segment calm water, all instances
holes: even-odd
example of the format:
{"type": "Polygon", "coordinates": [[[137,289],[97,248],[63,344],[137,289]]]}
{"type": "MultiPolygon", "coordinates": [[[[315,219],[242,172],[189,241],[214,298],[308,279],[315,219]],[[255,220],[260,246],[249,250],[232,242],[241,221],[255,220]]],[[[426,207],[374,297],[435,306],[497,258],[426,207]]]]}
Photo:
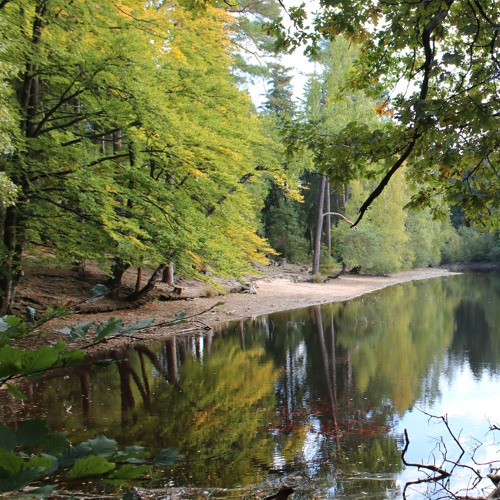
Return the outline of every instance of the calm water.
{"type": "Polygon", "coordinates": [[[210,492],[210,498],[237,497],[249,492],[273,492],[284,481],[297,491],[292,498],[443,498],[450,491],[479,496],[492,489],[488,479],[479,480],[469,469],[451,465],[455,462],[472,465],[484,476],[490,467],[472,463],[500,459],[500,432],[489,431],[491,425],[500,425],[500,276],[495,274],[467,274],[395,286],[353,301],[274,314],[231,325],[207,336],[173,339],[162,345],[137,346],[114,355],[105,352],[97,364],[33,382],[30,402],[14,414],[3,408],[4,417],[10,422],[44,414],[53,430],[66,431],[74,442],[101,434],[117,439],[122,444],[142,444],[153,450],[173,446],[184,456],[183,461],[145,485],[189,486],[210,492]],[[405,458],[409,463],[435,464],[453,472],[452,480],[411,485],[407,483],[426,477],[425,471],[403,466],[400,457],[406,428],[410,442],[405,458]],[[446,423],[462,446],[463,455],[447,430],[446,423]]]}

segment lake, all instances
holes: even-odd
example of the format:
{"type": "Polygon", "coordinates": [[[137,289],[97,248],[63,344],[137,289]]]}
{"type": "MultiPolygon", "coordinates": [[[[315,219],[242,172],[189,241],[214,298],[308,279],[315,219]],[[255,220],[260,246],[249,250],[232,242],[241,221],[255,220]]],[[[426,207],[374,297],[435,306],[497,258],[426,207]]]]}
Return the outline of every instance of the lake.
{"type": "Polygon", "coordinates": [[[52,429],[66,432],[74,443],[101,434],[117,440],[121,445],[140,444],[156,451],[173,445],[183,457],[175,466],[158,472],[140,486],[184,491],[182,498],[236,498],[269,495],[285,483],[295,488],[291,499],[322,498],[446,498],[449,494],[481,496],[493,489],[485,474],[500,466],[500,444],[500,433],[493,428],[500,425],[500,275],[493,273],[469,273],[397,285],[350,301],[272,314],[228,325],[203,336],[173,338],[161,344],[136,345],[117,352],[102,352],[88,365],[59,372],[57,377],[47,377],[31,382],[29,401],[14,412],[2,407],[3,421],[12,422],[43,415],[52,429]],[[431,464],[453,473],[443,481],[418,482],[435,474],[431,470],[402,465],[401,450],[407,445],[406,463],[431,464]]]}

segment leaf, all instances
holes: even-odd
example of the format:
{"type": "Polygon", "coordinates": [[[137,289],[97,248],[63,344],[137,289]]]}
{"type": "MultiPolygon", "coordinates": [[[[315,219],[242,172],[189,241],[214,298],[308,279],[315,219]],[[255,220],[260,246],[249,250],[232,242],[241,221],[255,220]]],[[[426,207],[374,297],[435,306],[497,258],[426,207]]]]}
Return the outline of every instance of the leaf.
{"type": "Polygon", "coordinates": [[[74,349],[69,351],[61,353],[57,362],[57,366],[66,366],[74,364],[81,361],[85,358],[85,352],[78,349],[74,349]]]}
{"type": "Polygon", "coordinates": [[[90,446],[92,450],[93,454],[101,456],[111,456],[116,452],[117,448],[117,442],[104,436],[99,436],[99,437],[86,441],[90,446]]]}
{"type": "Polygon", "coordinates": [[[95,322],[83,322],[75,325],[71,327],[64,327],[60,329],[56,330],[57,331],[63,333],[67,336],[69,340],[79,339],[82,340],[86,340],[86,335],[89,329],[95,322]]]}
{"type": "Polygon", "coordinates": [[[130,335],[135,332],[144,329],[148,328],[154,321],[154,318],[151,318],[147,319],[141,320],[133,324],[128,326],[122,333],[124,335],[130,335]]]}
{"type": "Polygon", "coordinates": [[[30,458],[29,460],[24,462],[23,469],[38,469],[43,470],[43,473],[49,475],[56,471],[59,465],[57,458],[49,455],[43,455],[30,458]]]}
{"type": "Polygon", "coordinates": [[[15,386],[7,383],[6,386],[10,393],[16,398],[22,401],[26,401],[28,399],[26,395],[15,386]]]}
{"type": "Polygon", "coordinates": [[[0,467],[12,474],[16,474],[22,470],[24,462],[22,458],[12,451],[0,450],[0,467]]]}
{"type": "Polygon", "coordinates": [[[170,448],[164,449],[159,453],[154,462],[156,466],[161,467],[169,466],[177,462],[181,457],[177,450],[171,446],[170,448]]]}
{"type": "Polygon", "coordinates": [[[115,471],[110,475],[110,479],[137,479],[143,476],[151,470],[151,466],[147,465],[135,465],[128,463],[123,465],[115,471]]]}
{"type": "Polygon", "coordinates": [[[45,346],[35,351],[26,351],[22,357],[21,366],[25,373],[26,374],[32,374],[52,367],[57,362],[58,356],[57,350],[52,346],[45,346]]]}
{"type": "Polygon", "coordinates": [[[11,475],[7,478],[3,478],[0,484],[0,493],[8,492],[12,491],[16,491],[20,489],[34,481],[40,477],[44,472],[43,468],[37,468],[35,469],[27,469],[11,475]]]}
{"type": "Polygon", "coordinates": [[[20,317],[10,315],[12,316],[5,316],[2,318],[0,318],[0,331],[6,331],[11,328],[15,329],[16,328],[21,328],[24,323],[22,319],[20,317]]]}
{"type": "Polygon", "coordinates": [[[25,311],[25,321],[32,323],[35,321],[36,317],[36,313],[37,313],[36,309],[30,306],[26,306],[25,311]]]}
{"type": "Polygon", "coordinates": [[[114,318],[110,318],[107,322],[103,323],[98,326],[96,331],[94,334],[94,341],[101,341],[106,337],[114,334],[119,332],[123,327],[123,323],[120,319],[114,318]]]}
{"type": "Polygon", "coordinates": [[[68,477],[72,479],[102,475],[113,470],[116,466],[116,464],[109,462],[105,457],[99,456],[90,456],[78,460],[69,472],[68,477]]]}
{"type": "Polygon", "coordinates": [[[56,432],[50,433],[44,438],[43,443],[43,451],[48,454],[57,457],[61,456],[65,451],[69,450],[71,446],[70,443],[64,434],[56,432]]]}
{"type": "Polygon", "coordinates": [[[2,423],[0,421],[0,449],[7,450],[13,450],[17,443],[17,438],[15,432],[2,423]]]}
{"type": "Polygon", "coordinates": [[[0,348],[0,377],[7,377],[18,374],[21,368],[20,367],[21,360],[24,353],[21,349],[13,347],[6,345],[0,348]]]}
{"type": "Polygon", "coordinates": [[[126,462],[135,464],[144,463],[148,460],[149,454],[144,447],[140,446],[129,446],[118,452],[114,457],[116,462],[126,462]]]}
{"type": "Polygon", "coordinates": [[[72,446],[64,451],[59,460],[61,467],[65,468],[73,464],[78,460],[84,457],[86,457],[92,454],[92,449],[88,442],[83,442],[76,446],[72,446]]]}
{"type": "Polygon", "coordinates": [[[16,495],[16,498],[45,498],[49,497],[52,493],[56,485],[45,485],[38,488],[28,490],[30,491],[22,494],[22,492],[16,495]]]}
{"type": "Polygon", "coordinates": [[[34,419],[22,422],[16,432],[18,444],[31,448],[35,447],[45,439],[49,433],[47,422],[39,417],[34,419]]]}
{"type": "Polygon", "coordinates": [[[108,293],[108,289],[106,285],[102,284],[98,284],[94,286],[91,291],[94,296],[100,295],[104,295],[108,293]]]}

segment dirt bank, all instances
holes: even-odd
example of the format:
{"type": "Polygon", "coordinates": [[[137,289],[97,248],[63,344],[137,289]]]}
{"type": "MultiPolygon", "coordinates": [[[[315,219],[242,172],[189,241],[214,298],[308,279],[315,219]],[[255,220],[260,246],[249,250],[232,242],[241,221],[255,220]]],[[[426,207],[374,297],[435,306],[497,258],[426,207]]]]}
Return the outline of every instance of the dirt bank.
{"type": "MultiPolygon", "coordinates": [[[[220,322],[242,319],[270,313],[321,304],[348,300],[395,284],[456,274],[444,269],[420,269],[392,274],[388,276],[344,276],[326,283],[313,283],[302,281],[298,281],[293,277],[266,277],[255,280],[256,294],[240,293],[232,293],[222,297],[208,298],[198,298],[184,304],[175,304],[174,309],[184,310],[191,315],[209,308],[220,301],[225,303],[200,316],[206,323],[212,326],[220,322]]],[[[161,303],[150,303],[142,310],[152,313],[161,313],[161,303]]]]}
{"type": "MultiPolygon", "coordinates": [[[[158,322],[172,319],[181,313],[186,314],[188,321],[174,327],[142,332],[137,337],[141,339],[157,339],[166,335],[196,332],[225,322],[249,318],[274,312],[339,301],[343,301],[393,285],[405,282],[457,274],[445,269],[431,268],[400,272],[387,276],[357,276],[345,275],[325,283],[312,283],[307,281],[310,277],[306,269],[288,265],[283,268],[259,268],[252,279],[257,293],[242,293],[228,292],[223,295],[217,295],[212,287],[201,280],[180,280],[177,285],[183,290],[177,300],[161,300],[172,289],[160,283],[155,293],[155,298],[137,308],[122,308],[116,303],[102,301],[91,304],[89,309],[77,315],[51,322],[44,337],[45,341],[61,335],[54,332],[54,328],[86,321],[102,322],[111,317],[120,317],[126,325],[144,318],[153,318],[158,322]]],[[[102,276],[95,272],[88,272],[83,276],[70,271],[46,269],[42,272],[31,271],[24,277],[20,289],[19,313],[28,305],[41,309],[46,305],[61,305],[75,303],[90,296],[92,286],[102,281],[102,276]]],[[[219,288],[227,290],[238,288],[239,282],[219,281],[219,288]]],[[[132,282],[135,278],[132,272],[127,279],[132,282]]],[[[111,347],[109,342],[104,347],[111,347]]]]}

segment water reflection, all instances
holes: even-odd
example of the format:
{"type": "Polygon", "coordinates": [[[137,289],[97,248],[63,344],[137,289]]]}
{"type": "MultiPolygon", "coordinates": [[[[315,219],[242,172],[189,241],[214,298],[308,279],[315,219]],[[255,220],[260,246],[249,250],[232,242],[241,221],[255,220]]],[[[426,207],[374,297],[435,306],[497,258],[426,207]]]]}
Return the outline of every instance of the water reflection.
{"type": "MultiPolygon", "coordinates": [[[[7,407],[1,409],[6,420],[14,421],[45,414],[52,429],[64,430],[76,441],[104,434],[124,444],[142,444],[153,450],[175,445],[185,458],[167,473],[153,478],[154,484],[231,488],[253,485],[271,480],[292,482],[296,491],[293,498],[340,497],[400,498],[404,483],[418,477],[418,470],[403,470],[399,452],[403,446],[403,428],[408,428],[412,443],[407,457],[412,461],[428,461],[437,448],[429,442],[428,417],[415,408],[457,419],[461,427],[483,439],[487,422],[484,417],[498,418],[496,400],[499,388],[499,303],[500,281],[496,275],[467,275],[399,285],[349,302],[285,312],[233,324],[203,337],[173,338],[161,345],[139,345],[116,352],[101,353],[84,366],[31,382],[30,403],[11,415],[7,407]]],[[[485,459],[498,450],[496,446],[484,454],[485,459]]],[[[422,489],[413,489],[407,494],[422,495],[422,489]]],[[[462,487],[457,482],[446,487],[462,487]]]]}

